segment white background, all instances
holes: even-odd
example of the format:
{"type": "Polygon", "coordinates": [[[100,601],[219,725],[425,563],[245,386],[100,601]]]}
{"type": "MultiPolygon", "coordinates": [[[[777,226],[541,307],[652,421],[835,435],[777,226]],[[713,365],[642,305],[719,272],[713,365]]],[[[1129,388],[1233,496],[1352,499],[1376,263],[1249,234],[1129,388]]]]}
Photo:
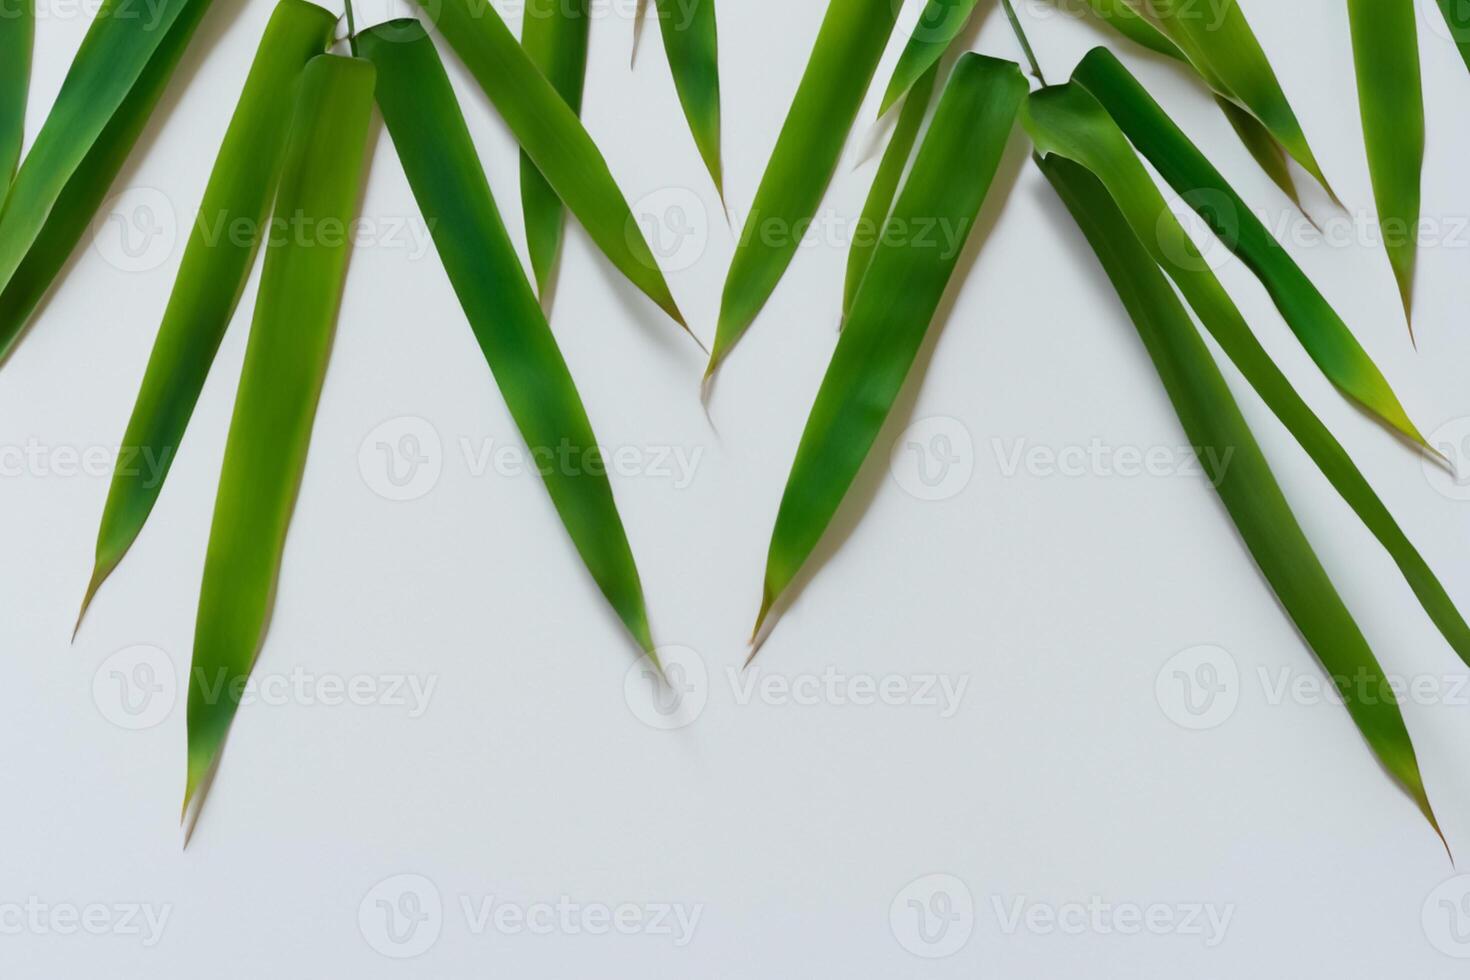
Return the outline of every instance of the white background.
{"type": "MultiPolygon", "coordinates": [[[[260,676],[387,684],[410,673],[435,685],[425,710],[265,696],[240,710],[218,779],[187,851],[176,823],[186,750],[182,697],[158,692],[141,721],[120,708],[139,661],[183,688],[214,491],[255,288],[253,278],[152,520],[70,646],[108,479],[64,473],[69,452],[117,446],[181,255],[177,246],[125,261],[115,221],[90,242],[0,377],[0,541],[5,664],[0,729],[8,760],[0,830],[0,906],[46,906],[38,922],[0,936],[5,977],[706,977],[1463,976],[1451,905],[1469,890],[1412,805],[1379,768],[1341,709],[1316,697],[1274,696],[1280,681],[1319,675],[1203,478],[1050,473],[1030,451],[1178,449],[1185,439],[1139,342],[1087,247],[1017,141],[927,352],[822,566],[760,654],[760,679],[965,684],[958,708],[746,697],[739,676],[775,510],[805,417],[836,339],[845,237],[872,178],[876,83],[823,209],[838,231],[805,249],[721,375],[707,420],[696,395],[702,355],[570,229],[552,321],[604,445],[637,448],[647,466],[613,481],[662,643],[690,648],[706,672],[678,730],[660,731],[633,650],[583,570],[536,478],[477,471],[464,453],[520,442],[423,229],[386,133],[377,133],[363,215],[418,230],[416,242],[388,232],[356,249],[260,676]],[[701,917],[689,943],[660,929],[610,936],[555,922],[549,935],[477,918],[491,908],[678,906],[701,917]],[[388,501],[377,443],[428,425],[440,441],[439,476],[417,500],[388,501]],[[905,426],[937,416],[917,441],[948,434],[962,470],[943,500],[919,500],[905,426]],[[167,911],[162,936],[57,934],[67,908],[97,904],[167,911]],[[1205,656],[1238,676],[1211,728],[1188,730],[1177,681],[1205,656]],[[1194,904],[1231,916],[1222,942],[1192,929],[1125,935],[1131,907],[1180,921],[1194,904]],[[407,945],[386,936],[384,910],[412,891],[430,917],[407,945]],[[925,945],[910,899],[957,916],[938,945],[925,945]],[[687,487],[656,462],[674,449],[699,462],[687,487]],[[1048,931],[1077,902],[1108,910],[1048,931]]],[[[1424,211],[1450,227],[1422,256],[1414,352],[1385,257],[1372,243],[1292,248],[1357,333],[1422,426],[1454,444],[1470,432],[1464,309],[1470,80],[1430,0],[1420,0],[1430,135],[1424,211]]],[[[1315,546],[1389,671],[1438,690],[1404,709],[1451,846],[1470,852],[1470,721],[1460,665],[1372,538],[1232,372],[1227,372],[1315,546]]],[[[697,331],[709,341],[734,240],[685,128],[655,29],[629,70],[632,0],[598,3],[584,116],[630,200],[665,218],[671,201],[702,228],[670,282],[697,331]]],[[[151,203],[167,232],[190,222],[271,4],[217,0],[116,191],[123,220],[151,203]]],[[[1470,491],[1436,474],[1329,389],[1245,269],[1227,264],[1220,274],[1291,377],[1351,450],[1462,607],[1470,609],[1470,491]]],[[[727,196],[737,217],[747,210],[824,12],[818,0],[720,0],[727,196]]],[[[1243,1],[1325,167],[1352,213],[1371,213],[1344,11],[1336,0],[1243,1]]],[[[1115,45],[1243,192],[1277,223],[1292,216],[1200,88],[1173,66],[1115,45]]],[[[515,149],[491,107],[451,55],[446,57],[507,221],[521,244],[515,149]]],[[[37,130],[88,23],[75,6],[43,1],[29,130],[37,130]]],[[[1102,31],[1035,2],[1022,7],[1044,66],[1060,80],[1102,31]]],[[[1003,17],[993,11],[969,38],[977,51],[1016,57],[1003,17]]]]}

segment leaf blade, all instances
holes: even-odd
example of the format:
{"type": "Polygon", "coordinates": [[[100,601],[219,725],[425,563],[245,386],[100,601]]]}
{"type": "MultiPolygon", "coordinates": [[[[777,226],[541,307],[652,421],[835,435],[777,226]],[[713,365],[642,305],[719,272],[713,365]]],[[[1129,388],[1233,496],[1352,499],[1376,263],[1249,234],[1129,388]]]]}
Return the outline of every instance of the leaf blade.
{"type": "Polygon", "coordinates": [[[14,14],[0,19],[0,205],[4,202],[10,182],[13,178],[21,155],[35,28],[34,0],[17,0],[14,14]]]}
{"type": "Polygon", "coordinates": [[[969,21],[979,0],[928,0],[907,44],[901,54],[880,105],[879,116],[883,116],[922,78],[938,64],[944,53],[959,35],[969,21]]]}
{"type": "Polygon", "coordinates": [[[722,200],[724,195],[721,139],[721,103],[718,58],[718,35],[714,0],[657,0],[656,4],[664,46],[682,108],[699,152],[722,200]]]}

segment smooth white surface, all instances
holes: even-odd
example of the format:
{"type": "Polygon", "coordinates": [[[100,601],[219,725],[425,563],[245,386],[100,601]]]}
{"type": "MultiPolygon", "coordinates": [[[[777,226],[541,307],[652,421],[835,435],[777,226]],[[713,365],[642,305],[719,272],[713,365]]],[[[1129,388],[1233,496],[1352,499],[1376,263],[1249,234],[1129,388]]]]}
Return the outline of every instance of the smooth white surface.
{"type": "MultiPolygon", "coordinates": [[[[898,977],[1461,976],[1453,905],[1468,890],[1410,803],[1377,767],[1341,709],[1281,683],[1312,684],[1319,672],[1199,476],[1049,475],[1035,451],[1176,451],[1186,440],[1101,269],[1016,141],[984,241],[869,473],[850,533],[783,620],[750,676],[732,681],[755,612],[769,531],[804,419],[833,346],[845,253],[837,241],[805,249],[720,378],[707,423],[696,396],[702,357],[571,228],[552,320],[603,443],[633,462],[614,482],[661,641],[693,650],[708,679],[685,706],[694,723],[664,731],[628,644],[577,560],[537,479],[474,468],[476,452],[521,445],[432,250],[385,132],[378,136],[363,212],[383,230],[356,250],[260,677],[277,679],[241,711],[193,844],[183,853],[176,818],[184,764],[183,697],[120,687],[140,662],[169,672],[182,692],[213,497],[255,284],[247,292],[153,519],[69,648],[107,483],[105,474],[61,476],[69,449],[104,451],[118,442],[179,260],[178,248],[124,262],[116,224],[87,247],[0,379],[0,538],[6,682],[0,686],[0,738],[9,749],[0,840],[0,973],[7,977],[898,977]],[[1239,678],[1204,731],[1181,726],[1176,670],[1195,671],[1203,657],[1239,678]],[[58,933],[65,911],[140,903],[167,917],[161,935],[58,933]],[[392,500],[377,442],[439,437],[438,475],[392,500]],[[325,705],[294,691],[293,671],[388,701],[396,677],[434,684],[424,711],[390,703],[325,705]],[[947,435],[961,473],[938,494],[921,491],[903,427],[936,416],[917,441],[947,435]],[[687,944],[674,916],[631,936],[565,925],[557,905],[652,917],[663,904],[700,917],[687,944]],[[930,677],[962,695],[950,717],[937,705],[849,704],[864,683],[915,696],[930,677]],[[428,917],[414,933],[384,931],[407,894],[428,917]],[[913,902],[958,918],[921,936],[913,902]],[[9,910],[33,899],[51,909],[19,928],[9,910]],[[698,461],[686,487],[659,455],[698,461]],[[1211,920],[1193,904],[1230,918],[1221,942],[1210,945],[1211,920]],[[12,467],[27,445],[46,463],[12,467]]],[[[1386,259],[1371,245],[1293,248],[1429,431],[1470,435],[1465,308],[1470,80],[1430,0],[1420,0],[1431,132],[1424,212],[1459,229],[1422,254],[1416,352],[1410,349],[1386,259]]],[[[1465,673],[1374,541],[1232,372],[1228,374],[1311,538],[1389,671],[1435,688],[1405,711],[1451,845],[1470,850],[1470,695],[1458,686],[1465,673]]],[[[680,114],[655,29],[629,71],[633,0],[597,0],[585,118],[629,197],[677,229],[705,226],[670,282],[699,333],[709,340],[733,243],[680,114]]],[[[271,4],[217,0],[141,147],[117,184],[125,219],[154,204],[166,231],[190,219],[271,4]]],[[[1350,448],[1462,607],[1470,604],[1470,502],[1330,390],[1243,268],[1220,273],[1293,380],[1350,448]]],[[[720,0],[727,192],[737,216],[748,207],[825,9],[817,0],[720,0]]],[[[1243,1],[1342,199],[1371,215],[1344,12],[1335,0],[1243,1]]],[[[1118,43],[1127,60],[1251,201],[1291,215],[1202,91],[1178,70],[1118,43]]],[[[520,238],[516,151],[489,103],[447,56],[507,223],[520,238]]],[[[88,23],[76,8],[43,1],[30,129],[37,129],[88,23]]],[[[1103,33],[1036,0],[1022,8],[1045,68],[1058,80],[1103,33]]],[[[876,85],[823,209],[835,225],[857,214],[871,178],[876,85]]],[[[971,38],[976,50],[1016,58],[1003,16],[993,11],[971,38]]]]}

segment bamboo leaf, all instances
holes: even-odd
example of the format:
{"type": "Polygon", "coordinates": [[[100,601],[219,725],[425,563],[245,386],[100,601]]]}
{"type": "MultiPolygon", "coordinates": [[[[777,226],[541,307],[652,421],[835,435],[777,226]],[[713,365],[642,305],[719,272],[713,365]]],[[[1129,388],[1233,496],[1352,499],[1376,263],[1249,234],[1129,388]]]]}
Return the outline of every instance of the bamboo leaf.
{"type": "Polygon", "coordinates": [[[1041,152],[1069,158],[1095,174],[1107,188],[1138,239],[1175,283],[1200,319],[1247,380],[1390,555],[1433,622],[1463,661],[1470,665],[1470,629],[1445,590],[1341,444],[1303,400],[1263,348],[1227,294],[1196,251],[1116,124],[1090,93],[1074,83],[1045,90],[1029,99],[1021,117],[1041,152]]]}
{"type": "Polygon", "coordinates": [[[330,350],[348,258],[349,231],[360,191],[374,92],[374,69],[368,61],[320,54],[303,69],[274,212],[278,226],[266,244],[264,270],[223,463],[200,596],[187,708],[188,756],[185,811],[212,770],[238,706],[238,692],[251,671],[264,636],[293,507],[303,471],[330,350]]]}
{"type": "Polygon", "coordinates": [[[938,75],[937,61],[906,91],[904,107],[882,158],[857,226],[858,232],[849,248],[842,312],[844,319],[848,316],[890,211],[932,98],[938,75]]]}
{"type": "Polygon", "coordinates": [[[21,155],[35,25],[34,0],[13,0],[11,14],[0,18],[0,205],[4,202],[9,184],[15,173],[21,155]]]}
{"type": "Polygon", "coordinates": [[[1362,122],[1379,220],[1385,246],[1412,329],[1412,301],[1420,211],[1421,181],[1426,135],[1414,0],[1348,0],[1362,122]]]}
{"type": "Polygon", "coordinates": [[[653,651],[642,587],[593,431],[573,381],[504,226],[457,101],[432,42],[421,32],[415,37],[411,20],[369,30],[360,37],[361,52],[379,68],[378,104],[451,281],[510,410],[535,459],[567,448],[577,467],[547,466],[541,472],[556,509],[598,586],[645,652],[653,651]]]}
{"type": "Polygon", "coordinates": [[[839,157],[895,24],[898,5],[889,0],[832,0],[801,82],[753,202],[725,283],[715,344],[706,376],[710,376],[751,324],[786,271],[800,243],[796,230],[813,217],[836,169],[839,157]]]}
{"type": "Polygon", "coordinates": [[[434,25],[462,59],[505,120],[514,136],[573,215],[577,217],[599,248],[627,278],[687,331],[688,327],[675,302],[653,254],[602,155],[575,114],[523,50],[493,7],[478,0],[420,0],[434,25]]]}
{"type": "Polygon", "coordinates": [[[1468,67],[1470,67],[1470,5],[1461,0],[1439,0],[1439,4],[1450,30],[1451,35],[1468,67]]]}
{"type": "MultiPolygon", "coordinates": [[[[585,81],[590,27],[589,0],[529,0],[525,6],[522,34],[522,45],[533,63],[539,68],[574,113],[580,113],[585,81]]],[[[546,296],[562,237],[563,209],[561,201],[524,150],[521,155],[521,192],[528,247],[538,293],[546,296]]]]}
{"type": "Polygon", "coordinates": [[[968,22],[979,0],[928,0],[907,44],[902,52],[880,106],[880,116],[885,114],[922,78],[939,63],[940,59],[968,22]]]}
{"type": "Polygon", "coordinates": [[[666,53],[683,110],[701,156],[723,199],[723,173],[721,147],[721,117],[717,29],[714,0],[657,0],[657,10],[666,53]]]}
{"type": "Polygon", "coordinates": [[[960,243],[969,235],[994,178],[1028,86],[1017,65],[968,53],[960,59],[866,274],[810,414],[783,497],[770,546],[757,634],[772,608],[810,556],[871,449],[911,367],[960,257],[960,246],[948,250],[905,237],[918,221],[956,230],[960,243]]]}
{"type": "Polygon", "coordinates": [[[95,567],[77,624],[99,589],[130,548],[153,509],[252,266],[280,174],[297,79],[308,60],[327,49],[337,17],[305,0],[280,0],[267,25],[205,191],[123,441],[124,451],[149,464],[116,468],[98,534],[95,567]]]}
{"type": "Polygon", "coordinates": [[[1405,722],[1380,665],[1306,538],[1214,361],[1183,305],[1109,192],[1092,173],[1060,155],[1038,161],[1095,250],[1139,332],[1186,433],[1249,550],[1287,612],[1338,687],[1350,715],[1378,759],[1407,792],[1436,832],[1440,833],[1405,722]]]}
{"type": "Polygon", "coordinates": [[[1072,77],[1099,100],[1128,138],[1181,197],[1207,221],[1217,236],[1262,282],[1296,336],[1327,377],[1369,411],[1414,442],[1428,449],[1428,444],[1408,416],[1389,384],[1336,312],[1241,197],[1112,53],[1097,47],[1084,58],[1072,77]]]}

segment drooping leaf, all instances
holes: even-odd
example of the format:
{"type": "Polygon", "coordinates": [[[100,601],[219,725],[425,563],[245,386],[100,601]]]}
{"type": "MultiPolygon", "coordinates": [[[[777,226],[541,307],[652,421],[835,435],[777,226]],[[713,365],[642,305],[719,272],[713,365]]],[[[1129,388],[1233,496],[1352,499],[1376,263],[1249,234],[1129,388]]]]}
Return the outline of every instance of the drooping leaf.
{"type": "Polygon", "coordinates": [[[844,319],[849,313],[869,264],[909,161],[937,81],[938,67],[937,61],[907,90],[905,104],[883,156],[857,225],[857,230],[849,249],[842,310],[844,319]]]}
{"type": "Polygon", "coordinates": [[[213,768],[238,706],[239,691],[250,673],[262,643],[329,356],[347,264],[350,230],[361,185],[374,90],[374,68],[362,59],[319,54],[303,69],[274,211],[279,220],[265,246],[264,269],[223,462],[200,595],[187,707],[188,755],[185,811],[213,768]]]}
{"type": "Polygon", "coordinates": [[[1094,97],[1075,83],[1048,89],[1029,98],[1021,118],[1041,152],[1071,159],[1096,175],[1105,185],[1140,242],[1174,282],[1226,354],[1393,559],[1428,615],[1463,661],[1470,665],[1470,628],[1433,573],[1339,441],[1300,396],[1267,353],[1169,209],[1120,129],[1094,97]]]}
{"type": "Polygon", "coordinates": [[[1361,114],[1368,159],[1382,237],[1412,329],[1412,305],[1421,194],[1421,180],[1426,138],[1415,7],[1413,0],[1348,0],[1361,114]]]}
{"type": "Polygon", "coordinates": [[[757,632],[817,545],[873,445],[908,374],[941,301],[998,168],[1028,86],[1017,64],[968,53],[959,61],[867,271],[809,417],[785,491],[771,541],[757,632]],[[953,249],[911,237],[917,224],[929,222],[955,231],[953,249]]]}
{"type": "Polygon", "coordinates": [[[541,473],[556,509],[597,584],[641,647],[651,655],[653,648],[641,583],[593,432],[577,390],[503,224],[459,106],[433,44],[424,34],[414,38],[408,21],[366,31],[359,40],[361,53],[379,68],[378,104],[447,272],[514,419],[535,458],[559,458],[565,446],[576,466],[546,466],[541,473]]]}
{"type": "MultiPolygon", "coordinates": [[[[523,13],[522,45],[532,61],[543,73],[574,113],[580,112],[585,82],[590,26],[590,0],[528,0],[523,13]]],[[[521,193],[528,248],[539,294],[546,295],[562,237],[563,209],[561,201],[524,150],[521,155],[521,193]]]]}
{"type": "Polygon", "coordinates": [[[652,251],[602,155],[575,114],[525,52],[492,6],[477,0],[419,0],[434,27],[455,50],[496,107],[523,149],[599,248],[628,279],[688,331],[652,251]]]}
{"type": "Polygon", "coordinates": [[[34,0],[13,0],[8,16],[0,16],[0,205],[4,201],[9,184],[14,175],[21,155],[34,35],[34,0]]]}
{"type": "Polygon", "coordinates": [[[935,67],[970,19],[978,0],[927,0],[907,44],[902,52],[880,106],[879,115],[884,115],[922,78],[935,67]]]}
{"type": "Polygon", "coordinates": [[[801,241],[798,231],[813,217],[836,169],[838,160],[895,24],[898,5],[889,0],[832,0],[802,79],[753,202],[725,284],[714,348],[706,375],[710,376],[751,324],[786,271],[801,241]]]}
{"type": "Polygon", "coordinates": [[[7,357],[34,312],[88,228],[141,133],[209,5],[210,0],[175,1],[172,18],[161,7],[156,27],[147,33],[157,43],[130,85],[120,88],[103,63],[120,49],[131,56],[124,63],[132,65],[136,52],[125,42],[144,43],[136,34],[154,21],[135,15],[119,19],[115,11],[93,24],[33,147],[26,157],[11,188],[13,199],[0,216],[0,362],[7,357]],[[113,106],[105,115],[94,111],[100,101],[113,106]]]}
{"type": "Polygon", "coordinates": [[[136,461],[115,470],[98,534],[95,569],[83,602],[80,620],[98,589],[126,554],[152,512],[253,264],[280,173],[298,77],[307,61],[327,49],[337,17],[307,0],[280,0],[267,26],[212,171],[122,444],[125,456],[136,461]]]}
{"type": "Polygon", "coordinates": [[[1327,377],[1368,410],[1413,441],[1427,448],[1427,443],[1408,416],[1388,382],[1329,303],[1228,182],[1113,54],[1099,47],[1085,56],[1072,77],[1100,101],[1129,139],[1188,205],[1204,218],[1221,241],[1261,280],[1294,333],[1327,377]]]}
{"type": "Polygon", "coordinates": [[[1340,691],[1350,715],[1378,759],[1407,792],[1436,832],[1440,833],[1405,722],[1384,672],[1305,536],[1210,353],[1180,300],[1102,182],[1086,169],[1061,156],[1048,156],[1039,163],[1090,242],[1133,320],[1190,441],[1244,541],[1283,606],[1340,691]]]}
{"type": "Polygon", "coordinates": [[[723,172],[721,142],[721,110],[718,59],[717,23],[714,0],[657,0],[656,5],[665,49],[681,104],[698,149],[719,193],[723,198],[723,172]]]}

